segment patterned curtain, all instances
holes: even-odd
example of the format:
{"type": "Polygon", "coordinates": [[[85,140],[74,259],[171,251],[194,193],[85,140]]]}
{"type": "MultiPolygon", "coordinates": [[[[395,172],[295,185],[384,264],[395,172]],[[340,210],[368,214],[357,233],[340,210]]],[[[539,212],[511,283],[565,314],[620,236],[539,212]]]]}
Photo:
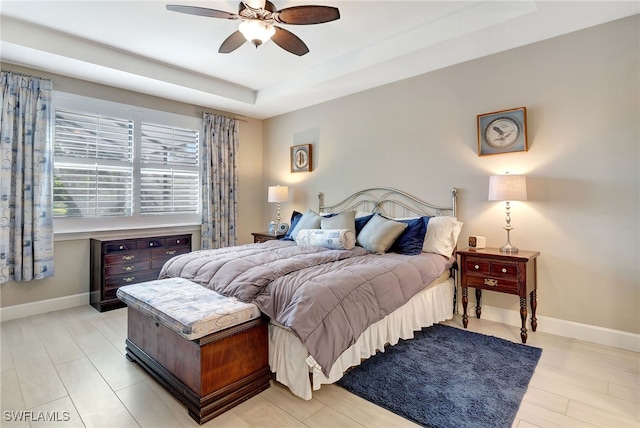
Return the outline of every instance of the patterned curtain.
{"type": "Polygon", "coordinates": [[[28,281],[53,276],[52,179],[53,175],[52,130],[53,114],[51,108],[52,81],[1,71],[0,119],[0,285],[10,281],[28,281]]]}
{"type": "Polygon", "coordinates": [[[202,205],[203,209],[201,249],[213,249],[237,245],[237,196],[238,174],[237,170],[238,134],[238,120],[206,113],[203,115],[204,131],[202,158],[203,169],[202,188],[202,205]]]}

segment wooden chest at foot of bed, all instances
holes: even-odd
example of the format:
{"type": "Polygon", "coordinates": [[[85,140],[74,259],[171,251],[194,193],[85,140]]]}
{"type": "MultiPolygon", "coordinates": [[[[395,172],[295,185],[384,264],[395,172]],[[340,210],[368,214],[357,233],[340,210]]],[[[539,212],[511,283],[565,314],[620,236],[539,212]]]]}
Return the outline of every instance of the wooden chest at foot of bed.
{"type": "Polygon", "coordinates": [[[268,388],[271,376],[268,364],[268,350],[267,321],[263,318],[258,318],[194,340],[189,340],[137,310],[128,308],[128,338],[126,342],[128,358],[138,363],[177,398],[187,406],[190,415],[200,424],[209,420],[268,388]]]}
{"type": "Polygon", "coordinates": [[[268,322],[261,314],[255,305],[241,302],[233,298],[228,298],[183,278],[168,278],[119,288],[116,296],[128,305],[128,334],[126,342],[127,357],[138,363],[187,407],[190,415],[200,424],[207,421],[268,388],[271,376],[268,361],[268,322]]]}

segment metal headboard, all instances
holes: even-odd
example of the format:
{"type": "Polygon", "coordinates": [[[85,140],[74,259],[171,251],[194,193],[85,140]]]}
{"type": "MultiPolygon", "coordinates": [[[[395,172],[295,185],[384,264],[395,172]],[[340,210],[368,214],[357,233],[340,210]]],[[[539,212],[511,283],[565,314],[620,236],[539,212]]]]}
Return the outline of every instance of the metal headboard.
{"type": "Polygon", "coordinates": [[[377,212],[384,214],[395,216],[400,216],[431,215],[448,215],[457,216],[457,198],[458,188],[451,188],[451,206],[439,206],[422,200],[408,193],[393,188],[383,187],[374,187],[355,192],[341,201],[333,205],[324,205],[324,200],[322,191],[318,193],[318,202],[319,212],[323,213],[330,212],[360,211],[377,212]],[[398,208],[405,210],[401,213],[396,212],[398,208]]]}

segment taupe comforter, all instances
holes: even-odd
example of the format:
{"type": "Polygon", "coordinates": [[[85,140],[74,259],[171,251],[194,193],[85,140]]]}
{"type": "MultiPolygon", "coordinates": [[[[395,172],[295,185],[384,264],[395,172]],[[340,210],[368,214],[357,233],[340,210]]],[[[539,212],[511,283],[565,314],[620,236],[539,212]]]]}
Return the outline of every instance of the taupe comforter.
{"type": "Polygon", "coordinates": [[[310,354],[327,374],[340,354],[356,341],[366,328],[404,304],[414,295],[436,279],[451,266],[451,262],[439,255],[423,253],[417,256],[407,256],[391,253],[380,255],[371,254],[359,246],[349,250],[333,250],[312,246],[297,246],[293,241],[269,241],[264,243],[193,252],[175,257],[166,263],[159,278],[182,277],[207,287],[221,294],[256,304],[267,316],[292,330],[306,346],[310,354]]]}

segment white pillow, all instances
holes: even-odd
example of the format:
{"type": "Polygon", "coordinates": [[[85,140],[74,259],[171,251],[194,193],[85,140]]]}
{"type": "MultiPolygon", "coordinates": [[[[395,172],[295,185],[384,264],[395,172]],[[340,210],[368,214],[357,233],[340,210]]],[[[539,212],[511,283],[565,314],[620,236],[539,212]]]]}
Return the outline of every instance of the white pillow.
{"type": "Polygon", "coordinates": [[[331,217],[323,217],[321,220],[321,229],[346,229],[350,230],[355,234],[355,211],[351,211],[347,212],[343,212],[331,217]]]}
{"type": "Polygon", "coordinates": [[[356,240],[354,232],[348,229],[303,229],[298,232],[295,240],[297,245],[309,245],[320,246],[331,249],[343,249],[350,250],[355,246],[356,240]]]}
{"type": "Polygon", "coordinates": [[[380,215],[374,215],[366,224],[359,233],[356,238],[359,245],[371,252],[378,254],[382,254],[387,251],[402,232],[407,228],[407,224],[384,218],[380,215]]]}
{"type": "Polygon", "coordinates": [[[294,241],[297,234],[300,230],[305,229],[319,229],[321,222],[322,218],[319,214],[315,212],[310,209],[308,209],[302,216],[290,234],[290,236],[294,241]]]}
{"type": "Polygon", "coordinates": [[[440,254],[446,257],[451,257],[456,246],[458,237],[460,233],[463,223],[458,221],[455,217],[447,216],[436,216],[430,218],[427,225],[427,229],[423,246],[423,252],[427,252],[431,253],[440,254]]]}

